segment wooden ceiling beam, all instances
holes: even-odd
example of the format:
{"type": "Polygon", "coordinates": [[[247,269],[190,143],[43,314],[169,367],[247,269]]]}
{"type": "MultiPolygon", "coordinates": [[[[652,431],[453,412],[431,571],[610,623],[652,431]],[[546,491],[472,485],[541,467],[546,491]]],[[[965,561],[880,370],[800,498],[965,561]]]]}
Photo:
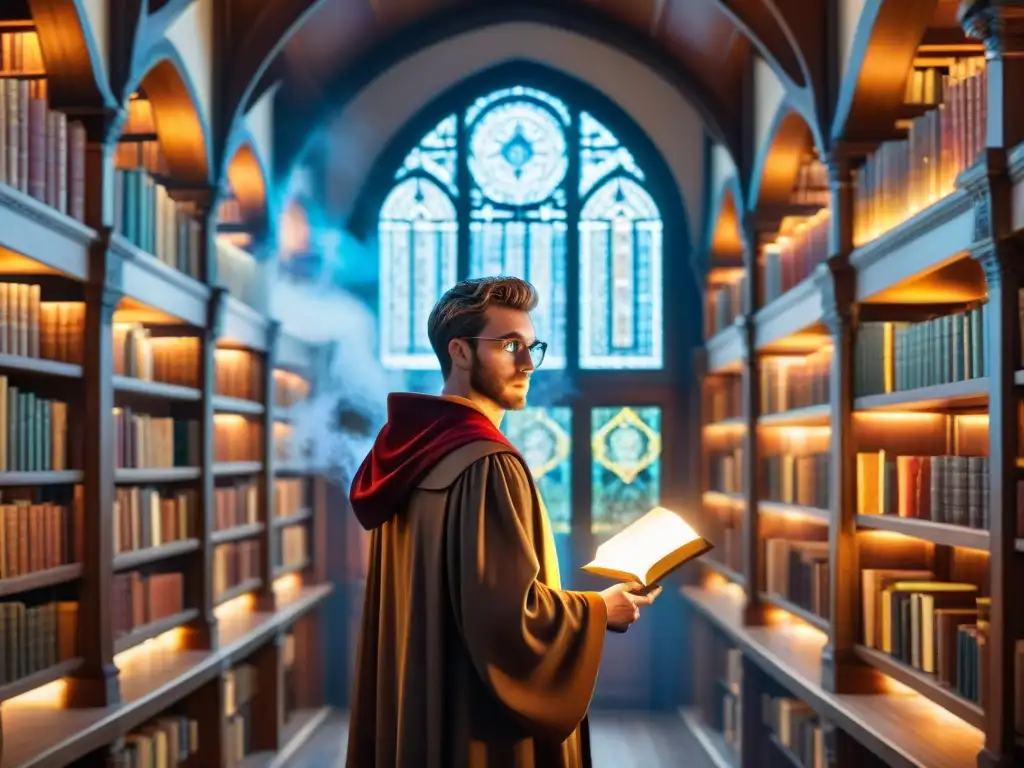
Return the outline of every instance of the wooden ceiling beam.
{"type": "Polygon", "coordinates": [[[243,128],[242,124],[246,109],[253,103],[252,94],[259,86],[264,75],[292,35],[318,6],[322,0],[219,0],[215,5],[215,33],[218,51],[222,51],[215,79],[215,154],[218,180],[225,178],[231,157],[227,157],[227,148],[231,145],[233,134],[243,128]]]}

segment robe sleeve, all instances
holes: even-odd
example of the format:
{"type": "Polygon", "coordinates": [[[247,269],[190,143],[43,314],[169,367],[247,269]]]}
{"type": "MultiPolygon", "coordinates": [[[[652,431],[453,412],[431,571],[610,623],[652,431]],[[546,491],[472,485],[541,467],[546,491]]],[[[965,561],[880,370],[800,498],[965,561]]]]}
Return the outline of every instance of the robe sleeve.
{"type": "Polygon", "coordinates": [[[536,510],[526,469],[516,457],[500,452],[476,461],[453,484],[448,504],[447,551],[450,593],[456,621],[475,669],[490,691],[534,737],[561,743],[573,733],[587,713],[599,668],[607,622],[606,606],[599,593],[556,590],[539,581],[540,557],[545,552],[540,523],[541,510],[536,510]]]}

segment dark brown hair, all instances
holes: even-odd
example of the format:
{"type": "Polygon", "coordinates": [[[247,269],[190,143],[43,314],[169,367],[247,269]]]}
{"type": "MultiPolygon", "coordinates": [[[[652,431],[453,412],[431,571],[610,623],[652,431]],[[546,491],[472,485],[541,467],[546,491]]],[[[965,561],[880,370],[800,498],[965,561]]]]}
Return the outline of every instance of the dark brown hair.
{"type": "Polygon", "coordinates": [[[428,320],[428,337],[438,359],[445,379],[449,376],[452,366],[449,344],[452,339],[479,336],[486,324],[485,312],[491,306],[501,306],[528,312],[536,307],[538,300],[536,289],[528,282],[519,278],[500,276],[473,279],[460,282],[446,292],[432,310],[428,320]]]}

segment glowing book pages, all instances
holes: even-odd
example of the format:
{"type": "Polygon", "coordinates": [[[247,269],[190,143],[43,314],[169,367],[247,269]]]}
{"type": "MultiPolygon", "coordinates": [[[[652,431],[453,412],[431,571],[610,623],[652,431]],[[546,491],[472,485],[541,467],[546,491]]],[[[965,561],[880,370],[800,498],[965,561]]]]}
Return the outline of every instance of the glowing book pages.
{"type": "Polygon", "coordinates": [[[595,558],[582,568],[587,572],[621,581],[636,581],[649,588],[683,564],[709,551],[714,546],[698,535],[678,514],[658,506],[598,547],[595,558]]]}

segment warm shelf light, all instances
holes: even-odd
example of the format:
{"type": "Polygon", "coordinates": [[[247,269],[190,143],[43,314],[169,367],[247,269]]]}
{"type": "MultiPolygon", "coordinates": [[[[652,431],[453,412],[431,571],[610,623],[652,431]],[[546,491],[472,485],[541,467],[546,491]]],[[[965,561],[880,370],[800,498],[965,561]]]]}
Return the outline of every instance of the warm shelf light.
{"type": "Polygon", "coordinates": [[[214,609],[214,614],[218,620],[225,619],[247,613],[252,612],[255,608],[255,595],[252,593],[246,593],[221,604],[214,609]]]}

